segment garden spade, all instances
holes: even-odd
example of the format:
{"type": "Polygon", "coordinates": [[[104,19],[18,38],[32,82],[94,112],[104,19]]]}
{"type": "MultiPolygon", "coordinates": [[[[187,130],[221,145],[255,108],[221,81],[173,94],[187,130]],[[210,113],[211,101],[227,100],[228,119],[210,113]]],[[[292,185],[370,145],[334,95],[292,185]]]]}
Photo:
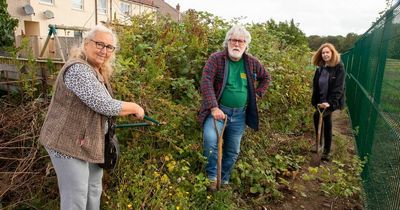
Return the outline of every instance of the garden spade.
{"type": "Polygon", "coordinates": [[[222,163],[222,157],[223,135],[227,122],[227,117],[225,114],[224,124],[221,130],[221,133],[219,133],[218,128],[216,124],[216,120],[214,118],[214,127],[217,135],[218,141],[218,151],[217,168],[217,190],[219,190],[221,186],[221,181],[222,163]]]}
{"type": "Polygon", "coordinates": [[[318,104],[317,107],[317,109],[319,113],[319,120],[316,136],[315,153],[313,153],[311,163],[310,165],[314,167],[315,167],[319,166],[321,162],[321,158],[323,150],[322,148],[324,144],[324,140],[322,137],[323,116],[323,115],[326,109],[325,107],[324,107],[321,112],[320,104],[318,104]]]}

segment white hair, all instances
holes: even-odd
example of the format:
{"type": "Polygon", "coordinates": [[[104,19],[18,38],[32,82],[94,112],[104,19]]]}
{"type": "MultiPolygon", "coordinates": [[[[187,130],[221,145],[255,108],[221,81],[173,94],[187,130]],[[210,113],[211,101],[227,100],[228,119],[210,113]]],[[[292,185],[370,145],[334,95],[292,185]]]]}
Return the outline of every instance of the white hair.
{"type": "MultiPolygon", "coordinates": [[[[114,46],[117,46],[117,37],[115,33],[112,30],[101,24],[98,24],[89,31],[84,38],[80,46],[81,47],[73,47],[70,51],[69,59],[76,58],[87,59],[87,58],[84,52],[84,47],[90,40],[91,39],[95,37],[96,33],[101,32],[103,32],[108,33],[112,35],[113,43],[114,46]]],[[[114,69],[113,68],[115,57],[115,51],[113,51],[109,59],[106,60],[101,67],[100,72],[106,81],[108,82],[112,74],[114,69]]]]}
{"type": "Polygon", "coordinates": [[[103,32],[108,33],[112,35],[113,42],[113,46],[117,47],[117,37],[115,33],[109,28],[108,28],[102,24],[97,24],[96,26],[91,29],[91,30],[87,32],[86,36],[83,38],[86,39],[86,40],[94,38],[97,32],[103,32]]]}
{"type": "Polygon", "coordinates": [[[243,36],[245,40],[246,48],[246,52],[249,48],[249,45],[251,41],[251,36],[249,32],[244,26],[240,25],[235,25],[230,28],[230,29],[226,34],[225,41],[224,39],[223,46],[226,50],[228,46],[228,42],[230,38],[234,35],[239,36],[243,36]]]}

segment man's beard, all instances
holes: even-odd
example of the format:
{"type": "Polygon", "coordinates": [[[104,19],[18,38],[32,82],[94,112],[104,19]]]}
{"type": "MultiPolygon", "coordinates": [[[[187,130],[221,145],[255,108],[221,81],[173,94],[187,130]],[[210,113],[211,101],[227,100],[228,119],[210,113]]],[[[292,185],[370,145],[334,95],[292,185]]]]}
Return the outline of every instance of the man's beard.
{"type": "Polygon", "coordinates": [[[235,59],[240,59],[242,56],[244,52],[237,51],[232,49],[229,49],[228,52],[229,52],[229,56],[235,59]]]}

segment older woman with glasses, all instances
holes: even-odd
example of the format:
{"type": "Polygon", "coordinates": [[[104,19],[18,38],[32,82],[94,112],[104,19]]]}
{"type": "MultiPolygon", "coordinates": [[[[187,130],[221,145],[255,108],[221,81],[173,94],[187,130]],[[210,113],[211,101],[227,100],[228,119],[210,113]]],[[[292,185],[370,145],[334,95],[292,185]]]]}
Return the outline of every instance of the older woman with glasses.
{"type": "Polygon", "coordinates": [[[61,201],[61,209],[100,209],[100,201],[102,190],[102,182],[103,170],[97,163],[104,163],[104,138],[108,128],[107,119],[112,116],[117,116],[133,114],[141,120],[144,116],[144,109],[134,102],[126,102],[113,99],[111,87],[109,81],[113,70],[112,65],[115,55],[117,40],[115,34],[109,29],[102,25],[97,25],[87,33],[80,48],[72,50],[69,59],[60,71],[55,84],[55,89],[40,135],[39,139],[48,152],[57,175],[61,201]]]}

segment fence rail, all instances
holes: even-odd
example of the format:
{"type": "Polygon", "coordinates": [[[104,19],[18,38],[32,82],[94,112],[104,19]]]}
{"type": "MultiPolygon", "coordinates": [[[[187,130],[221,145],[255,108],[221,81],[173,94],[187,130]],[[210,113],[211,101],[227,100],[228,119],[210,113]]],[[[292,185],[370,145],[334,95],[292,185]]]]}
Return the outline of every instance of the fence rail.
{"type": "Polygon", "coordinates": [[[370,210],[389,209],[400,209],[400,2],[398,2],[377,21],[355,44],[353,48],[341,55],[347,71],[346,86],[346,97],[353,129],[356,135],[356,142],[359,156],[366,161],[362,175],[365,194],[365,208],[370,210]]]}
{"type": "Polygon", "coordinates": [[[33,86],[41,85],[43,95],[46,95],[48,90],[48,86],[51,86],[54,82],[55,77],[54,73],[60,69],[64,63],[60,61],[54,60],[31,60],[24,58],[15,58],[0,56],[0,90],[9,92],[16,91],[20,91],[25,83],[29,83],[32,87],[33,86]]]}

